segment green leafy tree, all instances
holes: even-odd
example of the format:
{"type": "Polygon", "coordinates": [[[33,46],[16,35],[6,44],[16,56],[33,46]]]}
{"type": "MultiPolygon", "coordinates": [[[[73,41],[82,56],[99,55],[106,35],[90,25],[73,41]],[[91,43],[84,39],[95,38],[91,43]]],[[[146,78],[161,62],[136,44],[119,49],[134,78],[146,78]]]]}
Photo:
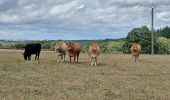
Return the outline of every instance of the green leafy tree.
{"type": "MultiPolygon", "coordinates": [[[[130,50],[129,50],[133,43],[139,43],[141,45],[142,49],[142,53],[149,54],[151,50],[151,33],[147,27],[148,26],[144,26],[140,28],[135,28],[130,31],[127,36],[125,40],[125,43],[123,45],[123,52],[126,53],[130,53],[130,50]]],[[[154,40],[155,42],[155,39],[154,40]]]]}
{"type": "Polygon", "coordinates": [[[26,44],[27,43],[16,43],[13,47],[16,49],[21,49],[25,48],[26,44]]]}
{"type": "Polygon", "coordinates": [[[0,44],[0,48],[3,48],[3,44],[1,42],[0,44]]]}
{"type": "Polygon", "coordinates": [[[163,29],[158,29],[157,32],[158,33],[162,36],[167,38],[170,39],[170,27],[166,26],[168,27],[164,27],[163,29]]]}
{"type": "Polygon", "coordinates": [[[90,45],[90,43],[86,42],[82,42],[81,45],[81,52],[83,53],[87,53],[88,51],[88,49],[90,45]]]}
{"type": "Polygon", "coordinates": [[[156,40],[156,44],[155,53],[160,54],[169,54],[170,52],[170,42],[167,38],[163,37],[158,37],[156,40]]]}

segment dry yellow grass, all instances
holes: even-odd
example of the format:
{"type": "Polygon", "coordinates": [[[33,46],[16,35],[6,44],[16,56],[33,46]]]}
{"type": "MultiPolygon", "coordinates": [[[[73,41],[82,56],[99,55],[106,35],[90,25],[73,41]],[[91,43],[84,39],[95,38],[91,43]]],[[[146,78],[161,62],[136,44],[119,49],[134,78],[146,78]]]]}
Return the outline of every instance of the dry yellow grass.
{"type": "Polygon", "coordinates": [[[34,61],[34,55],[31,61],[24,61],[20,51],[11,50],[7,52],[6,50],[1,50],[0,53],[0,100],[166,100],[170,99],[170,55],[142,55],[140,62],[135,63],[134,61],[130,60],[131,55],[116,54],[102,54],[99,58],[99,65],[95,67],[96,66],[90,66],[87,54],[80,54],[80,63],[77,64],[68,62],[68,55],[65,63],[59,63],[56,61],[55,52],[41,52],[40,60],[40,64],[36,61],[34,61]]]}

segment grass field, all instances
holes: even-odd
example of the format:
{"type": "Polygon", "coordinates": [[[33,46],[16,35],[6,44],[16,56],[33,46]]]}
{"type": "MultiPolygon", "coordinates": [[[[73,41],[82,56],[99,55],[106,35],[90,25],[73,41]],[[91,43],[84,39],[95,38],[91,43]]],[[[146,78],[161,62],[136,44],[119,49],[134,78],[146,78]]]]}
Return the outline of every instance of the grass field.
{"type": "Polygon", "coordinates": [[[102,54],[99,58],[99,64],[97,67],[89,65],[88,55],[84,54],[80,54],[80,63],[77,64],[68,62],[68,55],[65,63],[58,63],[56,60],[55,53],[46,51],[41,52],[40,63],[34,60],[32,55],[32,61],[24,61],[20,51],[12,50],[0,50],[0,100],[170,100],[170,55],[142,55],[140,61],[136,63],[130,59],[132,55],[114,54],[102,54]]]}

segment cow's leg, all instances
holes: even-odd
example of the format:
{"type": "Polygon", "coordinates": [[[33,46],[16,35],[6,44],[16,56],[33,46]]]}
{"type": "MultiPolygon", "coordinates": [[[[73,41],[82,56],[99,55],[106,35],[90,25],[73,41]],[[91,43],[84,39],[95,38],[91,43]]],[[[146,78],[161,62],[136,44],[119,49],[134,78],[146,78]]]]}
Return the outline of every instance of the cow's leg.
{"type": "Polygon", "coordinates": [[[139,61],[139,53],[137,56],[137,60],[139,61]]]}
{"type": "Polygon", "coordinates": [[[97,58],[98,57],[94,58],[97,60],[95,61],[97,66],[98,63],[97,58]]]}
{"type": "Polygon", "coordinates": [[[95,65],[94,64],[94,59],[95,58],[91,57],[91,66],[95,65]]]}
{"type": "Polygon", "coordinates": [[[94,62],[91,62],[91,66],[93,66],[94,62]]]}
{"type": "Polygon", "coordinates": [[[37,53],[35,56],[35,60],[37,60],[37,53]]]}
{"type": "Polygon", "coordinates": [[[74,57],[74,62],[77,62],[75,61],[76,57],[76,54],[74,57]]]}
{"type": "Polygon", "coordinates": [[[97,58],[95,56],[95,62],[97,65],[97,58]]]}
{"type": "Polygon", "coordinates": [[[91,58],[91,66],[93,66],[95,62],[94,58],[91,58]]]}
{"type": "Polygon", "coordinates": [[[97,58],[95,56],[95,62],[94,63],[96,67],[97,64],[97,58]]]}
{"type": "Polygon", "coordinates": [[[31,56],[28,56],[28,60],[31,60],[31,56]]]}
{"type": "Polygon", "coordinates": [[[137,55],[135,55],[135,63],[137,59],[137,55]]]}
{"type": "Polygon", "coordinates": [[[38,61],[39,59],[39,57],[40,53],[38,53],[37,58],[38,61]]]}
{"type": "Polygon", "coordinates": [[[61,55],[61,60],[63,60],[63,55],[61,55]]]}
{"type": "Polygon", "coordinates": [[[94,65],[97,66],[96,62],[95,61],[94,65]]]}
{"type": "Polygon", "coordinates": [[[141,54],[138,54],[138,62],[139,60],[139,55],[141,54]]]}
{"type": "Polygon", "coordinates": [[[71,62],[71,55],[70,57],[70,64],[71,62]]]}

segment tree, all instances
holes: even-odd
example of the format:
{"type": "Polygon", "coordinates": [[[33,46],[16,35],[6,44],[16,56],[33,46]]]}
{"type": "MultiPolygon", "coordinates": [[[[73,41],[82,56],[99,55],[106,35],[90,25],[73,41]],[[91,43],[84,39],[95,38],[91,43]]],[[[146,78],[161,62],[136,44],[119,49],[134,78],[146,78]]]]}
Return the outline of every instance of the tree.
{"type": "Polygon", "coordinates": [[[1,42],[0,44],[0,48],[3,48],[3,44],[1,42]]]}
{"type": "MultiPolygon", "coordinates": [[[[142,53],[149,54],[151,53],[151,33],[147,27],[148,26],[144,26],[140,28],[135,28],[130,31],[127,36],[125,40],[125,43],[123,45],[123,52],[126,53],[130,53],[130,50],[129,50],[133,43],[139,43],[141,45],[142,49],[142,53]]],[[[155,42],[155,39],[154,40],[155,42]]]]}
{"type": "Polygon", "coordinates": [[[160,54],[169,54],[170,52],[170,42],[167,38],[163,37],[158,37],[156,40],[156,44],[155,53],[160,54]]]}
{"type": "Polygon", "coordinates": [[[158,33],[162,36],[167,38],[170,39],[170,27],[166,26],[168,27],[164,27],[163,29],[158,29],[157,32],[158,33]]]}

